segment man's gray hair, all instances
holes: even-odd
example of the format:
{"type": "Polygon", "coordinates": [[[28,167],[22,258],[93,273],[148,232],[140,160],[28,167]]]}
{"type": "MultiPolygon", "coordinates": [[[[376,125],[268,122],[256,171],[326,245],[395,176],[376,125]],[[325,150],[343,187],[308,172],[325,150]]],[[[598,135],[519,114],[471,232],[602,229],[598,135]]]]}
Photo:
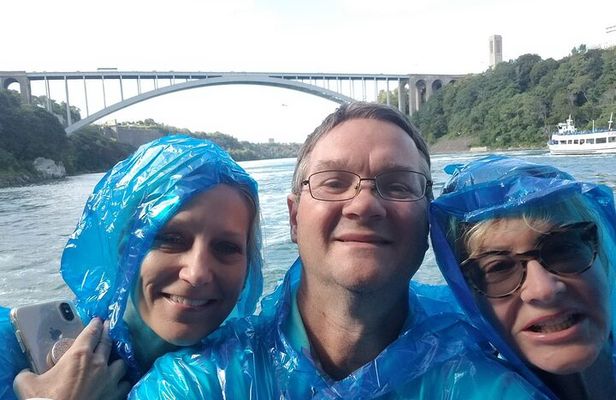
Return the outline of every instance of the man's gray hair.
{"type": "MultiPolygon", "coordinates": [[[[335,112],[326,117],[322,123],[309,135],[299,151],[293,177],[292,188],[292,193],[298,196],[301,192],[302,181],[305,179],[308,167],[310,155],[319,140],[334,128],[346,121],[357,119],[369,119],[391,123],[401,128],[410,136],[418,150],[426,162],[428,167],[427,173],[429,174],[430,162],[430,158],[427,145],[423,137],[417,128],[409,121],[407,117],[395,108],[383,104],[362,102],[354,102],[341,105],[335,112]]],[[[427,198],[432,199],[431,189],[428,188],[427,198]]]]}

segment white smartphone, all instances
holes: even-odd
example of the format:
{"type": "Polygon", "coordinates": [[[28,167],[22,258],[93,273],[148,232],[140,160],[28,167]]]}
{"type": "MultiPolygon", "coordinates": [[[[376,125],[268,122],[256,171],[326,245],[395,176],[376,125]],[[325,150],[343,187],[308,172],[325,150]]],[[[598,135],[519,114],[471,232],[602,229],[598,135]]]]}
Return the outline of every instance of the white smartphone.
{"type": "Polygon", "coordinates": [[[51,359],[52,349],[57,342],[61,343],[63,339],[75,339],[83,329],[83,325],[71,301],[54,301],[24,306],[12,309],[10,313],[10,318],[18,341],[22,350],[29,360],[33,372],[39,374],[43,373],[53,366],[51,359]]]}

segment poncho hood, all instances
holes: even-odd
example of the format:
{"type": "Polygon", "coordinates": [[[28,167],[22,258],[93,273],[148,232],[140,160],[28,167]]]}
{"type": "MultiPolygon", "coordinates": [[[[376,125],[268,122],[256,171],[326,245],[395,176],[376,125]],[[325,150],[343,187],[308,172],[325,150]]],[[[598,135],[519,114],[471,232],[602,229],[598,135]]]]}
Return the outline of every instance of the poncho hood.
{"type": "MultiPolygon", "coordinates": [[[[63,278],[76,296],[76,305],[85,323],[95,316],[110,320],[110,332],[118,350],[130,366],[136,367],[129,331],[123,318],[131,292],[139,275],[141,263],[148,252],[157,233],[176,212],[192,197],[208,190],[219,184],[244,187],[250,194],[258,210],[257,183],[226,153],[213,142],[177,135],[171,135],[141,146],[132,156],[114,166],[99,182],[87,201],[83,214],[68,242],[62,255],[61,272],[63,278]]],[[[237,304],[228,318],[245,316],[253,313],[262,289],[262,280],[260,246],[260,233],[253,230],[257,250],[249,254],[247,278],[237,304]]]]}
{"type": "MultiPolygon", "coordinates": [[[[453,164],[445,168],[446,172],[453,174],[444,187],[441,195],[431,205],[431,240],[438,264],[444,276],[464,310],[474,325],[484,332],[501,356],[529,381],[545,393],[552,396],[551,392],[525,364],[517,354],[500,335],[497,330],[481,313],[474,300],[474,294],[462,275],[455,253],[455,245],[447,235],[453,220],[459,223],[475,223],[483,220],[523,213],[525,209],[538,205],[565,200],[569,197],[581,195],[598,218],[606,234],[604,238],[606,247],[616,246],[616,217],[612,190],[606,186],[592,183],[577,181],[569,174],[551,166],[532,163],[524,160],[497,155],[491,155],[471,162],[465,166],[453,164]]],[[[613,284],[614,277],[613,264],[608,265],[608,277],[610,284],[610,307],[612,315],[616,303],[613,284]]],[[[614,331],[614,318],[612,318],[612,331],[614,331]]]]}

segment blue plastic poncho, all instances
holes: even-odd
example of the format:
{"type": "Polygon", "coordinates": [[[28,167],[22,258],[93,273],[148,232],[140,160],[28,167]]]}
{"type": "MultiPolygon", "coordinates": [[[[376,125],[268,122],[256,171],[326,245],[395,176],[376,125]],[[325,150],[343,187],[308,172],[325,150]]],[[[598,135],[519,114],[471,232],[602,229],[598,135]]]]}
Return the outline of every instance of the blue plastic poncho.
{"type": "MultiPolygon", "coordinates": [[[[441,196],[431,204],[431,239],[439,267],[472,323],[485,333],[504,360],[536,387],[552,399],[557,397],[526,365],[487,318],[483,316],[474,300],[473,290],[466,283],[456,259],[454,238],[448,233],[452,224],[469,223],[510,215],[519,215],[533,206],[552,205],[575,196],[581,196],[597,217],[603,233],[604,247],[613,253],[608,268],[608,277],[610,285],[610,305],[612,311],[616,305],[613,262],[616,249],[616,216],[612,191],[607,186],[577,181],[570,175],[551,166],[537,164],[504,156],[491,155],[474,161],[463,167],[459,165],[447,166],[446,171],[454,174],[445,185],[441,196]]],[[[612,333],[616,321],[612,317],[612,333]]]]}
{"type": "MultiPolygon", "coordinates": [[[[277,290],[262,302],[263,311],[259,316],[233,321],[209,337],[202,347],[195,349],[189,348],[160,357],[148,373],[133,389],[129,399],[253,399],[389,399],[479,399],[492,398],[513,399],[543,398],[518,375],[504,368],[496,359],[486,356],[481,344],[474,340],[479,334],[449,311],[451,307],[447,301],[415,294],[416,290],[424,291],[428,288],[420,284],[410,290],[409,303],[412,312],[397,340],[392,343],[375,359],[340,381],[335,381],[318,369],[318,362],[311,357],[310,351],[298,351],[285,334],[285,325],[292,312],[292,295],[301,278],[301,261],[297,260],[277,290]]],[[[448,299],[441,286],[439,290],[442,299],[448,299]]]]}
{"type": "MultiPolygon", "coordinates": [[[[130,375],[135,381],[143,371],[137,363],[128,327],[123,318],[129,297],[138,276],[141,263],[149,249],[158,230],[193,196],[222,183],[234,186],[240,185],[248,191],[257,206],[257,214],[252,228],[253,248],[249,248],[248,272],[244,286],[237,303],[229,317],[241,317],[252,314],[262,291],[262,281],[257,184],[226,152],[210,141],[175,135],[165,137],[140,147],[132,156],[116,165],[101,179],[88,199],[83,214],[62,255],[61,268],[62,277],[77,297],[75,302],[81,317],[86,324],[94,315],[111,321],[110,333],[119,354],[128,363],[130,375]]],[[[0,395],[4,387],[11,388],[14,376],[26,366],[22,356],[11,359],[11,365],[3,364],[0,368],[0,395]]],[[[4,317],[0,312],[0,339],[10,335],[10,325],[1,325],[4,317]]],[[[12,357],[11,352],[1,353],[3,357],[12,357]]],[[[2,340],[9,345],[14,343],[2,340]]]]}
{"type": "MultiPolygon", "coordinates": [[[[110,334],[119,353],[133,371],[141,372],[135,359],[128,327],[123,318],[129,297],[138,276],[141,263],[148,252],[157,233],[176,212],[192,197],[222,183],[246,188],[258,207],[257,183],[225,152],[211,141],[176,135],[165,137],[142,146],[129,158],[117,164],[98,183],[88,200],[81,218],[62,255],[61,272],[65,281],[76,295],[76,305],[85,322],[96,316],[110,320],[110,334]]],[[[244,287],[236,305],[228,318],[245,316],[253,313],[262,289],[262,280],[259,231],[254,228],[252,234],[256,235],[255,248],[250,249],[248,271],[244,287]]]]}

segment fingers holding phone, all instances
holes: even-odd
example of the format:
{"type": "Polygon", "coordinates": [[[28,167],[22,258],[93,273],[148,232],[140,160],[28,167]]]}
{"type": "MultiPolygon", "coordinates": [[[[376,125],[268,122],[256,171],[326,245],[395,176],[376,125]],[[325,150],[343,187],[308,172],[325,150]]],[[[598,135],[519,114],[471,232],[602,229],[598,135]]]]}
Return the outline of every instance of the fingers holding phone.
{"type": "Polygon", "coordinates": [[[57,364],[59,360],[62,356],[71,346],[74,343],[75,339],[69,338],[62,338],[55,342],[47,356],[47,360],[48,368],[50,368],[57,364]]]}
{"type": "Polygon", "coordinates": [[[127,371],[123,360],[117,360],[108,365],[109,355],[111,351],[111,340],[109,336],[107,324],[103,324],[100,319],[94,318],[77,337],[74,342],[66,352],[51,369],[41,375],[37,375],[27,371],[22,371],[16,378],[14,382],[15,393],[21,398],[36,397],[43,397],[69,399],[118,399],[125,398],[130,389],[129,383],[121,380],[127,371]]]}
{"type": "Polygon", "coordinates": [[[10,313],[11,322],[14,328],[16,337],[34,372],[39,374],[44,372],[57,362],[63,348],[68,348],[71,344],[65,340],[76,338],[83,328],[83,325],[70,301],[53,301],[51,302],[29,305],[12,309],[10,313]],[[54,352],[56,356],[55,361],[53,356],[54,352]],[[63,345],[58,345],[59,340],[63,345]]]}

